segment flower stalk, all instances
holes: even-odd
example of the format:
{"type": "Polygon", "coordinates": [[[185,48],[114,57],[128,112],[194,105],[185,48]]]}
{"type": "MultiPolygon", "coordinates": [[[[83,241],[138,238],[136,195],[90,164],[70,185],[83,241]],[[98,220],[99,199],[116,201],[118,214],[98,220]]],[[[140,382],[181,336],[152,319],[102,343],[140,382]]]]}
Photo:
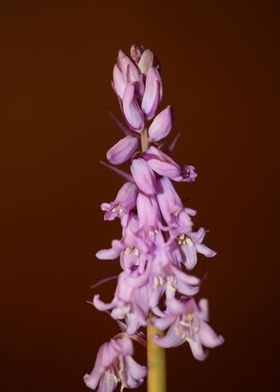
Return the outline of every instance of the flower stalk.
{"type": "Polygon", "coordinates": [[[150,323],[149,323],[147,327],[147,368],[148,366],[147,375],[147,392],[166,392],[166,360],[165,349],[156,344],[153,338],[155,336],[162,336],[162,332],[150,323]]]}
{"type": "MultiPolygon", "coordinates": [[[[166,392],[166,356],[165,349],[156,344],[153,337],[156,336],[162,336],[162,332],[157,327],[153,326],[150,319],[147,326],[147,392],[166,392]]],[[[143,154],[149,147],[149,141],[147,129],[143,129],[145,130],[141,133],[141,150],[143,154]]]]}

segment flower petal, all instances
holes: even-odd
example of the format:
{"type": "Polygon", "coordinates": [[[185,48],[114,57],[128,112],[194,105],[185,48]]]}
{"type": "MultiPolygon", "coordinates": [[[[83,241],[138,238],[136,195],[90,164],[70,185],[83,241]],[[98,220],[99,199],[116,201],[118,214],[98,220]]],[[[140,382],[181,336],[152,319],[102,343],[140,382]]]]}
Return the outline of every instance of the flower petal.
{"type": "Polygon", "coordinates": [[[126,87],[123,98],[123,111],[127,121],[130,127],[134,130],[140,132],[144,129],[144,115],[138,104],[136,100],[135,89],[135,88],[134,84],[130,83],[126,86],[126,87]]]}
{"type": "Polygon", "coordinates": [[[204,346],[209,348],[213,348],[220,345],[224,343],[224,339],[221,335],[217,335],[215,332],[208,324],[204,323],[203,323],[199,331],[199,337],[201,342],[204,346]]]}
{"type": "Polygon", "coordinates": [[[135,379],[140,381],[141,380],[146,376],[147,372],[147,371],[146,367],[139,364],[130,356],[129,355],[126,359],[127,365],[127,370],[130,375],[135,379]]]}
{"type": "Polygon", "coordinates": [[[143,74],[147,74],[148,71],[153,64],[154,56],[150,49],[148,49],[144,51],[139,61],[138,66],[138,67],[143,74]]]}
{"type": "Polygon", "coordinates": [[[159,72],[156,68],[152,66],[148,69],[146,81],[145,90],[142,101],[142,109],[146,115],[148,120],[154,117],[162,97],[162,84],[159,72]]]}
{"type": "Polygon", "coordinates": [[[167,177],[172,178],[172,179],[180,175],[180,166],[170,157],[166,154],[156,148],[152,146],[146,151],[143,155],[145,159],[148,163],[151,168],[158,174],[167,177]]]}
{"type": "Polygon", "coordinates": [[[165,336],[161,338],[157,335],[154,336],[154,340],[159,346],[167,348],[179,346],[183,344],[185,340],[183,336],[179,333],[175,322],[174,324],[172,324],[165,336]]]}
{"type": "Polygon", "coordinates": [[[121,252],[117,249],[113,247],[112,248],[106,249],[101,250],[96,253],[96,257],[100,260],[113,260],[119,257],[120,253],[121,252]]]}
{"type": "Polygon", "coordinates": [[[113,87],[117,95],[122,99],[123,99],[123,96],[127,82],[125,77],[122,73],[117,64],[116,63],[113,69],[113,87]]]}
{"type": "Polygon", "coordinates": [[[137,159],[133,159],[131,166],[131,172],[136,183],[140,190],[148,195],[152,195],[156,193],[156,178],[154,173],[152,170],[143,158],[139,158],[137,159]]]}
{"type": "Polygon", "coordinates": [[[106,156],[109,161],[113,164],[116,165],[124,163],[127,160],[132,157],[138,146],[138,139],[135,137],[128,135],[120,140],[109,150],[108,151],[106,156]]]}
{"type": "Polygon", "coordinates": [[[191,340],[189,344],[193,355],[196,360],[202,361],[206,359],[208,355],[208,352],[203,349],[202,344],[198,341],[191,340]]]}
{"type": "Polygon", "coordinates": [[[168,106],[156,116],[153,121],[149,128],[148,133],[149,131],[149,137],[151,141],[158,141],[164,138],[170,133],[172,126],[172,113],[171,106],[168,106]]]}
{"type": "Polygon", "coordinates": [[[205,245],[203,244],[198,244],[196,245],[197,251],[198,253],[202,254],[207,257],[213,257],[217,254],[216,252],[205,245]]]}

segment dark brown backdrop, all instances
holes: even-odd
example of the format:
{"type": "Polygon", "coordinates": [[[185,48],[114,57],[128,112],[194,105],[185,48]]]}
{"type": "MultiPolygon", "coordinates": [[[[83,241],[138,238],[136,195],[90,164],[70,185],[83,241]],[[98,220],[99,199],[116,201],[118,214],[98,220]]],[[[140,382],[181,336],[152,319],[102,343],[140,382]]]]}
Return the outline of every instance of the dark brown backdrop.
{"type": "MultiPolygon", "coordinates": [[[[276,363],[278,359],[278,319],[277,294],[279,278],[278,237],[278,197],[277,182],[279,149],[277,145],[279,92],[279,10],[276,2],[221,2],[185,1],[184,6],[177,1],[127,2],[67,1],[26,1],[1,1],[1,143],[1,290],[1,392],[23,392],[86,391],[81,375],[91,370],[98,347],[118,330],[112,320],[85,303],[95,292],[88,287],[101,278],[118,271],[117,263],[99,263],[93,255],[98,249],[108,246],[120,233],[118,223],[104,223],[99,206],[102,201],[111,201],[121,183],[120,179],[97,163],[121,134],[107,114],[111,108],[118,114],[118,106],[110,85],[111,73],[118,48],[128,51],[131,43],[138,42],[155,51],[161,62],[164,85],[164,104],[172,104],[175,115],[175,130],[184,133],[177,149],[177,157],[197,167],[199,174],[197,183],[179,187],[182,195],[189,198],[189,206],[199,210],[196,223],[211,229],[206,242],[219,252],[215,260],[201,260],[201,268],[209,272],[201,294],[210,299],[212,325],[226,337],[225,346],[212,351],[207,362],[199,363],[192,359],[188,346],[168,351],[168,373],[169,391],[240,391],[255,390],[258,386],[276,391],[276,363]]],[[[101,291],[108,300],[115,285],[108,284],[101,291]]]]}

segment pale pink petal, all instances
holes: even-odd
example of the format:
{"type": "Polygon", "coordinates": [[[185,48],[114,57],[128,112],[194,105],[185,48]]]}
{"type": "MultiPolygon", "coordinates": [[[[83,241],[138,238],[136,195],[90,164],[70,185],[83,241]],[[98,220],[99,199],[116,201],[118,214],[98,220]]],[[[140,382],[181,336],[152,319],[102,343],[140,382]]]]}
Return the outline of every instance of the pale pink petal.
{"type": "Polygon", "coordinates": [[[122,74],[126,76],[127,83],[128,82],[138,82],[139,80],[140,73],[138,69],[134,64],[129,58],[129,57],[124,54],[121,50],[119,50],[118,57],[118,64],[122,72],[122,74]]]}
{"type": "Polygon", "coordinates": [[[191,340],[189,344],[193,355],[196,360],[202,361],[206,359],[208,355],[208,352],[203,349],[202,344],[198,341],[191,340]]]}
{"type": "Polygon", "coordinates": [[[95,295],[93,299],[93,304],[98,310],[103,311],[112,309],[114,306],[113,302],[105,304],[101,299],[100,301],[100,295],[95,295]]]}
{"type": "Polygon", "coordinates": [[[165,177],[173,178],[178,176],[180,173],[180,166],[170,157],[166,154],[156,148],[152,146],[146,151],[143,155],[146,161],[147,161],[149,165],[156,173],[165,177]]]}
{"type": "Polygon", "coordinates": [[[198,244],[196,245],[197,251],[198,253],[202,254],[207,257],[214,257],[217,253],[213,250],[209,248],[203,244],[198,244]]]}
{"type": "Polygon", "coordinates": [[[126,357],[127,367],[128,372],[131,376],[132,377],[137,380],[141,380],[146,376],[147,372],[147,371],[146,367],[139,364],[130,356],[126,357]]]}
{"type": "Polygon", "coordinates": [[[144,51],[140,59],[138,65],[139,70],[140,68],[141,73],[146,74],[151,66],[153,65],[154,56],[152,52],[148,49],[144,51]]]}
{"type": "Polygon", "coordinates": [[[149,128],[148,133],[149,131],[149,137],[151,141],[158,141],[164,138],[170,133],[172,126],[172,113],[171,106],[168,106],[156,116],[153,121],[149,128]]]}
{"type": "Polygon", "coordinates": [[[208,324],[204,323],[203,323],[199,331],[199,337],[201,342],[204,346],[209,348],[213,348],[220,345],[224,343],[224,339],[221,335],[217,335],[215,332],[208,324]]]}
{"type": "Polygon", "coordinates": [[[124,162],[132,157],[138,146],[138,139],[135,137],[128,135],[115,144],[110,150],[108,150],[106,157],[112,164],[116,165],[124,163],[124,162]]]}
{"type": "Polygon", "coordinates": [[[154,340],[159,346],[167,348],[174,347],[176,347],[182,345],[185,341],[184,337],[179,333],[176,324],[172,324],[165,336],[161,338],[157,335],[154,336],[154,340]]]}
{"type": "Polygon", "coordinates": [[[131,172],[136,183],[140,190],[145,193],[149,195],[152,195],[156,193],[156,178],[154,173],[152,170],[143,158],[133,159],[131,166],[131,172]]]}
{"type": "Polygon", "coordinates": [[[120,253],[121,252],[117,249],[113,248],[108,248],[110,249],[105,249],[101,250],[96,253],[96,257],[100,260],[113,260],[119,257],[120,253]]]}
{"type": "Polygon", "coordinates": [[[146,81],[145,90],[142,101],[142,109],[146,115],[148,120],[154,117],[162,97],[162,84],[159,72],[156,68],[152,66],[148,71],[146,81]]]}
{"type": "Polygon", "coordinates": [[[144,128],[144,115],[138,104],[136,100],[135,93],[135,88],[134,84],[130,83],[126,86],[126,88],[124,93],[123,102],[123,111],[127,121],[131,128],[136,131],[141,132],[144,128]]]}
{"type": "Polygon", "coordinates": [[[122,100],[123,98],[123,96],[127,82],[125,77],[122,73],[118,66],[119,65],[115,65],[113,71],[113,86],[116,93],[122,100]]]}

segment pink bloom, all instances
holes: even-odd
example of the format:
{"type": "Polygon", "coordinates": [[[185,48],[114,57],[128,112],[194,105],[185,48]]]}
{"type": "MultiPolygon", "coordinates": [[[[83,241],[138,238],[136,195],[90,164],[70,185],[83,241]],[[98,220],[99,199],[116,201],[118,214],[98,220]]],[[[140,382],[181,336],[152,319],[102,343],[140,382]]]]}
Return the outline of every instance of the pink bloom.
{"type": "Polygon", "coordinates": [[[110,221],[115,219],[116,217],[121,218],[123,226],[127,224],[129,213],[136,205],[136,200],[138,192],[138,188],[134,183],[130,182],[126,182],[121,188],[118,193],[115,200],[110,203],[102,203],[101,208],[105,213],[104,219],[110,221]]]}
{"type": "Polygon", "coordinates": [[[193,298],[186,301],[180,301],[174,298],[169,301],[167,306],[166,315],[161,318],[155,318],[153,323],[156,327],[162,330],[169,328],[165,336],[161,338],[155,335],[155,340],[157,344],[163,347],[175,347],[181,345],[187,341],[194,356],[197,360],[203,360],[208,356],[208,351],[205,351],[203,347],[209,348],[213,348],[222,344],[225,341],[221,335],[217,335],[211,327],[207,324],[208,318],[208,304],[207,300],[203,299],[199,301],[199,305],[197,306],[193,298]]]}
{"type": "Polygon", "coordinates": [[[146,375],[146,368],[140,365],[132,358],[133,352],[133,346],[132,341],[127,337],[126,336],[116,339],[112,339],[101,346],[98,352],[94,368],[91,373],[84,376],[84,382],[89,388],[94,390],[98,387],[98,392],[110,392],[114,391],[118,383],[121,382],[121,388],[135,388],[141,385],[146,375]]]}

